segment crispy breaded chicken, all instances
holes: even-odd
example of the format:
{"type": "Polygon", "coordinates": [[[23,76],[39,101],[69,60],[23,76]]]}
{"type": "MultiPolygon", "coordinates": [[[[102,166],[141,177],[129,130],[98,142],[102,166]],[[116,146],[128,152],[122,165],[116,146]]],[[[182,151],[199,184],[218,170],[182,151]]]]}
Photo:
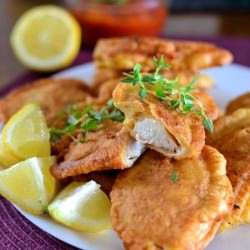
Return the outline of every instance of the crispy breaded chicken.
{"type": "Polygon", "coordinates": [[[226,108],[226,114],[230,114],[237,110],[237,109],[244,108],[250,108],[250,92],[246,93],[234,99],[229,102],[226,108]]]}
{"type": "MultiPolygon", "coordinates": [[[[174,71],[170,69],[171,70],[166,70],[161,73],[161,74],[163,77],[168,79],[171,80],[175,79],[178,75],[179,78],[179,80],[178,82],[181,86],[185,86],[189,84],[197,73],[197,72],[189,70],[182,70],[174,71]]],[[[214,84],[212,78],[202,73],[199,73],[197,79],[197,80],[195,83],[196,88],[204,90],[213,87],[214,84]]]]}
{"type": "Polygon", "coordinates": [[[190,41],[178,41],[148,37],[125,37],[121,38],[100,39],[95,47],[94,56],[95,62],[98,68],[109,68],[115,70],[131,70],[136,63],[141,63],[143,71],[150,71],[154,69],[154,65],[152,59],[153,56],[159,57],[163,54],[166,61],[171,64],[173,70],[194,70],[227,64],[231,62],[233,58],[230,52],[226,50],[209,43],[190,41]]]}
{"type": "MultiPolygon", "coordinates": [[[[155,150],[160,152],[166,156],[181,159],[199,155],[205,143],[205,132],[201,120],[193,113],[182,114],[173,109],[167,109],[164,102],[149,94],[143,101],[138,95],[139,90],[137,86],[120,83],[113,92],[113,98],[115,106],[125,114],[124,126],[130,133],[133,138],[138,141],[155,150]]],[[[217,108],[211,97],[208,94],[200,92],[195,94],[198,99],[203,103],[207,116],[213,119],[217,117],[217,108]]]]}
{"type": "Polygon", "coordinates": [[[111,194],[111,218],[113,227],[124,242],[126,249],[131,250],[143,249],[152,250],[160,249],[165,250],[203,250],[213,238],[223,218],[228,214],[231,209],[233,201],[233,194],[231,185],[226,175],[226,163],[224,158],[218,151],[211,147],[205,146],[199,158],[187,159],[179,161],[171,160],[154,151],[147,151],[138,161],[133,168],[121,172],[118,176],[113,187],[111,194]]]}
{"type": "Polygon", "coordinates": [[[240,224],[250,223],[250,109],[239,109],[232,113],[232,114],[221,117],[215,123],[215,131],[209,135],[207,139],[208,143],[218,149],[225,157],[227,161],[227,174],[232,184],[235,196],[234,207],[231,214],[227,216],[221,227],[221,230],[227,230],[240,224]]]}
{"type": "Polygon", "coordinates": [[[112,95],[115,88],[119,82],[119,79],[118,79],[114,78],[116,79],[111,79],[104,82],[99,86],[97,94],[95,101],[96,103],[101,105],[105,103],[110,99],[112,99],[112,95]]]}
{"type": "Polygon", "coordinates": [[[10,92],[7,96],[3,97],[0,101],[0,121],[4,123],[17,111],[24,105],[28,103],[36,103],[40,105],[44,113],[47,120],[48,124],[52,123],[56,117],[58,112],[62,110],[71,102],[81,102],[90,103],[92,99],[91,95],[88,93],[89,89],[82,81],[75,79],[70,79],[65,78],[56,80],[51,78],[39,80],[29,84],[27,84],[10,92]]]}
{"type": "MultiPolygon", "coordinates": [[[[106,102],[108,100],[112,98],[112,95],[113,91],[117,85],[124,76],[121,72],[117,72],[110,70],[106,70],[102,69],[102,70],[97,69],[96,76],[100,80],[102,76],[98,77],[97,75],[102,73],[104,78],[106,76],[105,80],[100,81],[94,82],[91,86],[91,93],[97,98],[96,101],[97,103],[102,104],[106,102]],[[114,72],[112,76],[111,72],[114,72]]],[[[181,86],[185,86],[189,84],[195,75],[195,72],[186,70],[184,71],[180,71],[164,70],[161,75],[166,78],[170,80],[174,80],[177,76],[179,77],[179,81],[178,82],[181,86]]],[[[198,76],[196,83],[195,81],[195,85],[198,89],[202,89],[202,90],[210,88],[213,86],[213,81],[211,78],[204,74],[199,73],[198,76]]]]}
{"type": "Polygon", "coordinates": [[[90,172],[97,171],[117,169],[123,169],[131,167],[144,150],[143,144],[132,139],[127,131],[123,128],[122,123],[107,120],[103,122],[102,127],[93,132],[89,132],[85,142],[81,143],[77,142],[72,142],[70,146],[69,151],[65,156],[64,161],[52,167],[50,172],[58,179],[62,179],[67,177],[90,173],[90,172]]]}
{"type": "MultiPolygon", "coordinates": [[[[171,71],[167,70],[163,71],[161,74],[169,79],[174,79],[178,74],[180,85],[185,86],[192,80],[198,69],[227,64],[232,61],[232,56],[228,51],[218,48],[212,44],[197,42],[187,42],[166,40],[157,38],[151,38],[142,37],[138,38],[124,38],[102,39],[97,43],[94,54],[94,57],[96,65],[96,72],[94,76],[94,83],[91,89],[93,94],[98,96],[100,98],[104,92],[102,90],[102,86],[108,84],[108,89],[112,90],[110,83],[112,80],[115,88],[115,83],[119,81],[124,77],[122,72],[128,72],[132,70],[135,63],[142,63],[142,71],[145,73],[150,73],[156,68],[151,57],[164,55],[166,61],[172,65],[171,71]]],[[[198,79],[195,84],[197,88],[206,89],[213,87],[213,80],[209,77],[200,73],[198,79]]],[[[111,92],[110,91],[105,93],[105,97],[111,92]]]]}
{"type": "Polygon", "coordinates": [[[72,179],[75,181],[84,182],[82,181],[87,182],[91,180],[93,180],[99,184],[101,185],[101,189],[108,195],[109,195],[112,189],[112,187],[115,181],[116,177],[119,172],[120,171],[100,171],[98,172],[92,172],[88,174],[85,174],[73,177],[72,179]]]}
{"type": "Polygon", "coordinates": [[[90,85],[91,92],[94,96],[98,96],[100,91],[100,88],[107,82],[111,80],[113,80],[117,82],[119,82],[119,79],[123,78],[123,72],[121,71],[116,71],[112,69],[106,68],[96,68],[95,71],[92,82],[91,87],[90,85]]]}

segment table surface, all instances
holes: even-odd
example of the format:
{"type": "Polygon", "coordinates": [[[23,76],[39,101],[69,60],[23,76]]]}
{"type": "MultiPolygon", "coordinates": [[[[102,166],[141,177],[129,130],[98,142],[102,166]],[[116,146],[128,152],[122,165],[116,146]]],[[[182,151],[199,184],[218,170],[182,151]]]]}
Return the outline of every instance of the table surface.
{"type": "MultiPolygon", "coordinates": [[[[189,13],[180,13],[178,14],[171,14],[166,23],[163,32],[163,34],[171,36],[185,35],[186,36],[204,36],[208,37],[229,36],[234,37],[236,36],[241,37],[250,38],[249,20],[250,16],[249,13],[227,13],[229,14],[211,13],[202,14],[196,13],[191,14],[189,13]]],[[[24,1],[20,0],[1,0],[0,3],[0,74],[0,88],[2,87],[22,73],[28,70],[18,62],[12,53],[9,42],[9,37],[12,27],[19,16],[26,10],[34,6],[53,2],[53,4],[63,5],[63,1],[57,0],[50,1],[48,0],[28,0],[24,1]]]]}

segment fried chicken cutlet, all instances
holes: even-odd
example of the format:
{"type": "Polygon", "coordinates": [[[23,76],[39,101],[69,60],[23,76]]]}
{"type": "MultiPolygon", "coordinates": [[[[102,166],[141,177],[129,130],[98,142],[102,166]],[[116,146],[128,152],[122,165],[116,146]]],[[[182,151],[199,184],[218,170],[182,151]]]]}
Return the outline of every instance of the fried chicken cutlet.
{"type": "MultiPolygon", "coordinates": [[[[152,72],[155,68],[152,58],[154,56],[159,57],[163,54],[167,62],[172,65],[171,71],[164,71],[163,75],[169,79],[173,79],[178,75],[180,79],[180,84],[184,86],[190,82],[198,69],[227,64],[232,61],[232,55],[227,51],[208,43],[196,42],[173,41],[164,39],[142,37],[138,38],[128,37],[126,38],[120,38],[100,39],[95,48],[94,56],[96,67],[96,72],[94,78],[94,83],[91,88],[93,93],[97,95],[100,87],[108,80],[115,79],[120,80],[123,76],[123,72],[128,72],[132,70],[135,63],[141,63],[143,72],[152,72]]],[[[197,82],[195,83],[197,88],[206,89],[213,86],[213,80],[209,77],[203,74],[199,74],[197,82]]]]}
{"type": "Polygon", "coordinates": [[[98,68],[107,68],[120,71],[131,70],[136,63],[141,63],[143,71],[147,72],[154,70],[154,64],[152,60],[153,56],[159,57],[163,55],[168,63],[172,65],[172,70],[190,70],[195,71],[199,69],[228,64],[232,61],[233,58],[230,52],[226,50],[209,43],[190,41],[178,41],[148,37],[125,37],[119,38],[100,39],[97,44],[94,51],[94,56],[95,62],[98,68]]]}
{"type": "Polygon", "coordinates": [[[109,196],[111,191],[117,175],[120,172],[115,170],[113,171],[102,171],[92,172],[88,174],[85,174],[73,177],[72,179],[75,181],[82,182],[87,182],[93,180],[99,184],[101,185],[101,189],[109,196]]]}
{"type": "Polygon", "coordinates": [[[229,102],[226,108],[226,114],[230,114],[232,113],[238,109],[243,108],[250,108],[250,92],[246,93],[234,99],[229,102]]]}
{"type": "Polygon", "coordinates": [[[225,157],[227,161],[227,174],[232,184],[235,196],[234,209],[233,207],[232,213],[227,216],[221,227],[222,232],[240,224],[250,223],[250,109],[239,109],[231,114],[219,118],[215,123],[215,128],[214,133],[211,133],[207,138],[207,143],[218,149],[225,157]]]}
{"type": "Polygon", "coordinates": [[[136,162],[134,167],[123,171],[119,174],[116,180],[111,193],[111,218],[113,227],[124,242],[126,249],[131,250],[145,249],[150,250],[162,249],[163,250],[199,250],[204,249],[213,238],[223,218],[228,214],[231,209],[233,201],[232,187],[226,175],[226,163],[224,158],[218,151],[211,147],[205,146],[198,158],[188,159],[177,161],[171,160],[156,152],[149,150],[136,162]]]}
{"type": "MultiPolygon", "coordinates": [[[[167,109],[164,102],[153,96],[149,95],[143,100],[138,96],[139,88],[128,84],[119,83],[113,93],[113,98],[115,106],[125,114],[124,126],[130,133],[133,138],[150,148],[160,152],[168,157],[174,157],[176,160],[199,155],[205,143],[205,131],[201,119],[197,117],[194,113],[190,113],[182,114],[174,109],[167,109]]],[[[218,111],[216,105],[210,96],[203,92],[195,93],[195,94],[205,108],[207,116],[213,119],[217,117],[218,111]]]]}
{"type": "MultiPolygon", "coordinates": [[[[104,79],[106,80],[95,82],[95,80],[92,86],[91,84],[91,92],[97,99],[97,103],[101,104],[112,98],[112,95],[113,91],[117,85],[120,81],[120,80],[124,78],[124,75],[120,72],[111,76],[110,71],[111,70],[106,70],[102,69],[102,70],[97,69],[96,75],[100,74],[104,74],[104,78],[106,76],[108,77],[104,79]]],[[[180,81],[178,81],[181,86],[185,86],[189,84],[192,80],[196,74],[194,73],[196,72],[184,71],[179,71],[175,72],[171,70],[166,70],[161,73],[161,75],[165,78],[166,78],[170,80],[174,80],[178,75],[179,80],[180,81]]],[[[207,89],[213,86],[213,82],[211,78],[203,74],[199,73],[197,79],[195,83],[196,88],[200,89],[202,90],[207,89]]],[[[100,77],[96,76],[97,78],[101,78],[101,75],[100,77]]]]}
{"type": "Polygon", "coordinates": [[[89,89],[82,81],[75,79],[66,78],[62,79],[56,79],[48,78],[46,79],[38,80],[32,83],[24,85],[12,91],[7,95],[0,99],[0,121],[4,123],[16,112],[26,104],[31,103],[35,103],[39,104],[45,115],[48,124],[52,123],[55,119],[59,111],[63,110],[70,102],[81,102],[90,103],[92,99],[91,95],[88,93],[89,89]]]}
{"type": "Polygon", "coordinates": [[[64,161],[52,167],[51,170],[52,175],[58,179],[62,179],[67,177],[76,176],[83,174],[87,174],[94,171],[99,171],[117,169],[123,169],[131,167],[144,150],[144,146],[143,144],[132,139],[127,131],[123,127],[122,123],[121,123],[108,120],[103,123],[101,127],[95,131],[89,132],[84,143],[76,142],[72,142],[68,152],[65,156],[64,161]]]}

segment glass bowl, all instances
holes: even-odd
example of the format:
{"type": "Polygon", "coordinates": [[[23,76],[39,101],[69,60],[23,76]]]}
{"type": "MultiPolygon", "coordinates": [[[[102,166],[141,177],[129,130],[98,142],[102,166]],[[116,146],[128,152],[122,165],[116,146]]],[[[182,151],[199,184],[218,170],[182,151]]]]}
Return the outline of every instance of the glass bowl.
{"type": "Polygon", "coordinates": [[[66,5],[72,14],[74,15],[81,25],[83,38],[83,44],[93,46],[99,38],[135,35],[140,36],[158,36],[160,33],[164,24],[168,11],[167,6],[167,2],[163,0],[66,0],[66,5]]]}

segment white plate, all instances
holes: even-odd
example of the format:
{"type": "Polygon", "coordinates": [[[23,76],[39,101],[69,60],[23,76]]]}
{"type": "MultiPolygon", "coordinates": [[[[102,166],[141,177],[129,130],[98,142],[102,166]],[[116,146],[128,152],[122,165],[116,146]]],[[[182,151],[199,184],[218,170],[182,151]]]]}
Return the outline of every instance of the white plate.
{"type": "MultiPolygon", "coordinates": [[[[41,229],[61,240],[79,248],[86,250],[120,250],[124,249],[122,243],[115,233],[112,230],[96,234],[91,234],[79,233],[69,229],[53,221],[47,216],[33,216],[17,208],[25,217],[41,229]]],[[[250,91],[250,68],[245,67],[233,64],[222,68],[216,68],[205,70],[205,72],[215,80],[216,86],[210,91],[221,109],[224,109],[229,100],[245,92],[250,91]]],[[[245,226],[240,226],[227,232],[222,234],[218,234],[206,250],[250,250],[250,225],[243,225],[245,226]]],[[[89,63],[66,70],[55,75],[56,78],[65,77],[72,77],[81,79],[90,82],[90,81],[95,69],[93,63],[89,63]]]]}

